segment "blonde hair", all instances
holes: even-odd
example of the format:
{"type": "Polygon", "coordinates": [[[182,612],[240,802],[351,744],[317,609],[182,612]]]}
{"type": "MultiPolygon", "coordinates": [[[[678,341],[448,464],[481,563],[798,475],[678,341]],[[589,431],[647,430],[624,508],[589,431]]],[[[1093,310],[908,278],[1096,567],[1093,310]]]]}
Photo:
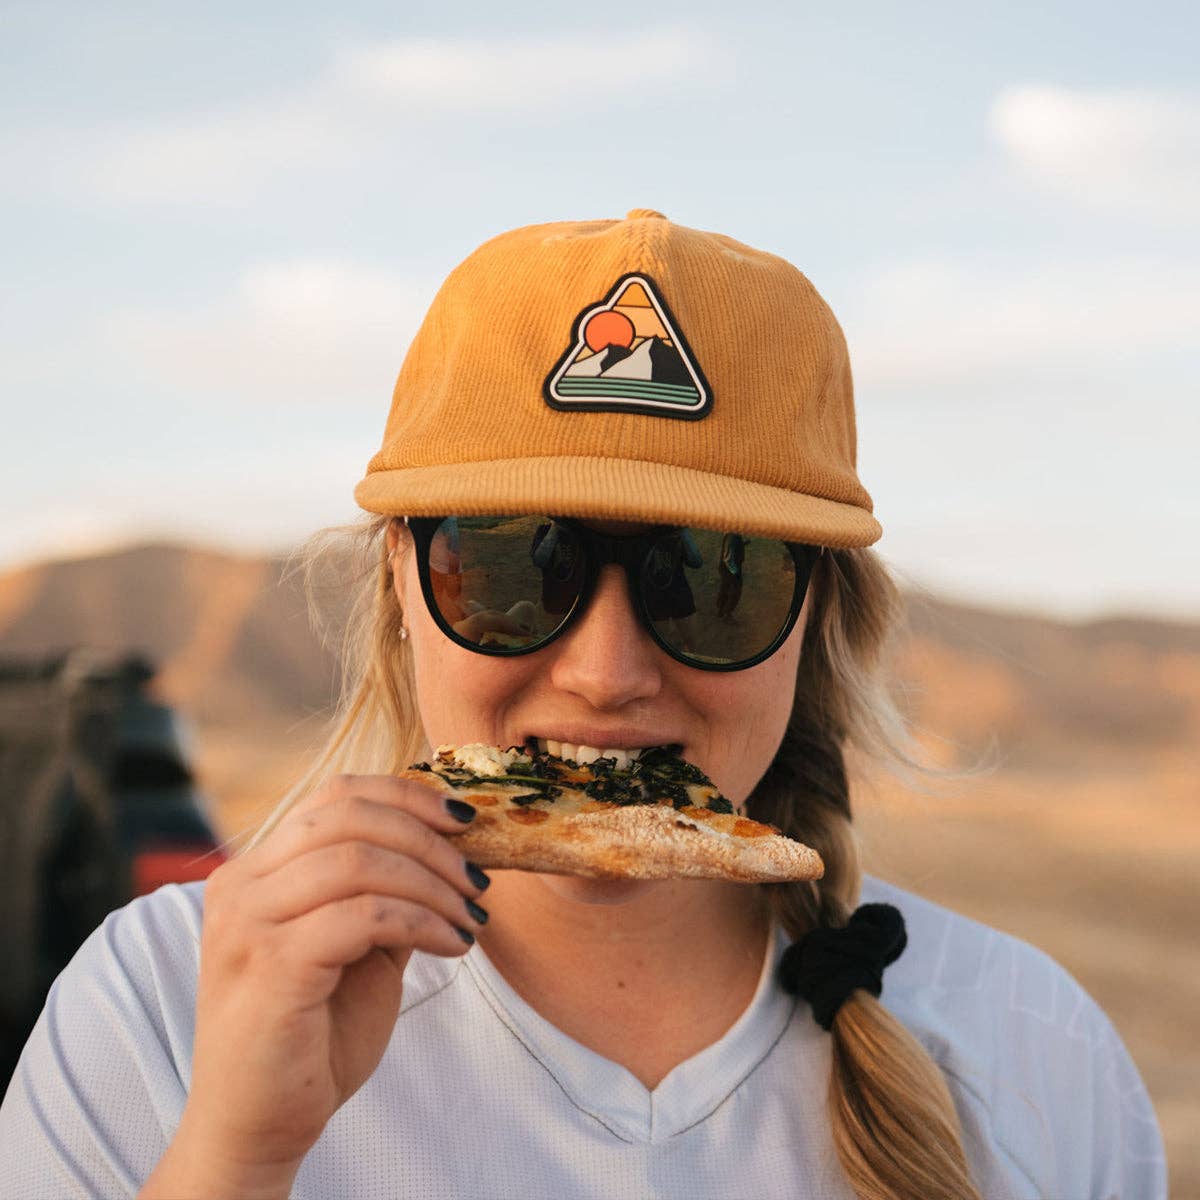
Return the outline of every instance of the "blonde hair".
{"type": "MultiPolygon", "coordinates": [[[[903,622],[904,601],[882,561],[868,548],[824,554],[812,578],[812,613],[805,630],[792,712],[782,744],[748,802],[750,813],[820,851],[827,868],[822,881],[764,886],[773,912],[793,940],[817,924],[843,925],[857,903],[861,881],[860,850],[852,830],[845,748],[851,746],[920,790],[917,777],[951,775],[922,764],[912,735],[889,690],[886,649],[903,622]]],[[[833,1022],[829,1109],[835,1145],[845,1173],[860,1200],[978,1200],[963,1149],[957,1115],[943,1074],[912,1035],[871,994],[858,989],[842,1006],[833,1022]]],[[[422,751],[423,735],[413,692],[410,644],[400,636],[403,617],[394,589],[384,536],[391,517],[374,516],[359,523],[320,531],[296,552],[314,623],[327,643],[332,632],[319,599],[325,589],[344,596],[348,573],[352,581],[351,606],[341,632],[342,689],[324,744],[307,770],[262,823],[249,845],[263,840],[296,800],[334,773],[394,773],[408,766],[422,751]]]]}

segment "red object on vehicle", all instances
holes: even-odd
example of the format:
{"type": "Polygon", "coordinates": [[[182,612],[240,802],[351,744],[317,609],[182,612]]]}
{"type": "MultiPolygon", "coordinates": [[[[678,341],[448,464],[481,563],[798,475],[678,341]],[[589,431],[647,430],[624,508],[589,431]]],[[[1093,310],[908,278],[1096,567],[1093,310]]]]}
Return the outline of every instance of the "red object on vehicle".
{"type": "Polygon", "coordinates": [[[203,880],[226,859],[225,853],[213,844],[188,843],[155,846],[140,850],[135,854],[131,866],[134,895],[145,895],[168,883],[179,883],[203,880]]]}

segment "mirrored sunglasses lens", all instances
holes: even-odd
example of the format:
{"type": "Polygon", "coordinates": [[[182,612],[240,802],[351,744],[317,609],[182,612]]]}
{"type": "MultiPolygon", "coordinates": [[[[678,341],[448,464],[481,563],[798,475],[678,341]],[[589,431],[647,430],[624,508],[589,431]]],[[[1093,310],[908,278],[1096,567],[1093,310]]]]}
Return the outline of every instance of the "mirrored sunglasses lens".
{"type": "Polygon", "coordinates": [[[428,563],[430,581],[439,613],[459,637],[478,646],[501,650],[530,648],[542,642],[561,625],[581,594],[586,568],[581,546],[569,530],[545,517],[514,517],[446,517],[436,529],[430,545],[428,563]]]}
{"type": "Polygon", "coordinates": [[[724,665],[752,660],[770,646],[789,619],[796,585],[795,560],[783,541],[688,528],[661,540],[649,551],[641,573],[641,593],[657,634],[675,649],[699,663],[724,665]]]}

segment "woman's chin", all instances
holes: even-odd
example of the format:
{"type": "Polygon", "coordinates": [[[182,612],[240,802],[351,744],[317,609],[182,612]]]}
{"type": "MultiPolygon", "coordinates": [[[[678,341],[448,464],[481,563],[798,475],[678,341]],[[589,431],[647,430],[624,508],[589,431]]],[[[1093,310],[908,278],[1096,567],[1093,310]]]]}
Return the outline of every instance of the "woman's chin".
{"type": "Polygon", "coordinates": [[[641,897],[654,888],[655,881],[632,879],[595,879],[546,873],[539,876],[543,886],[564,900],[582,904],[597,905],[614,905],[626,903],[641,897]]]}

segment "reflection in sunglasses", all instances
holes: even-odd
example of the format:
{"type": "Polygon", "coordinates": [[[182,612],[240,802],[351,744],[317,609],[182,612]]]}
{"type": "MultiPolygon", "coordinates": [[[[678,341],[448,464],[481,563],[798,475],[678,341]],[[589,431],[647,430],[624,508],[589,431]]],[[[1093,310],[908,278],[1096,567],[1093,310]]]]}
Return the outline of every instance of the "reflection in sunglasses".
{"type": "Polygon", "coordinates": [[[538,526],[534,533],[530,549],[532,562],[541,571],[541,602],[545,613],[557,615],[565,614],[575,602],[583,585],[583,557],[577,540],[570,531],[554,523],[546,522],[538,526]]]}
{"type": "Polygon", "coordinates": [[[466,603],[470,614],[453,623],[455,631],[464,637],[483,645],[518,646],[527,645],[539,638],[535,631],[537,618],[536,609],[532,602],[525,600],[518,601],[505,612],[485,608],[477,601],[471,600],[466,603]]]}
{"type": "Polygon", "coordinates": [[[715,608],[717,617],[724,622],[731,622],[741,598],[744,580],[743,569],[745,554],[745,539],[736,534],[726,534],[723,539],[720,554],[719,568],[720,580],[715,608]]]}

